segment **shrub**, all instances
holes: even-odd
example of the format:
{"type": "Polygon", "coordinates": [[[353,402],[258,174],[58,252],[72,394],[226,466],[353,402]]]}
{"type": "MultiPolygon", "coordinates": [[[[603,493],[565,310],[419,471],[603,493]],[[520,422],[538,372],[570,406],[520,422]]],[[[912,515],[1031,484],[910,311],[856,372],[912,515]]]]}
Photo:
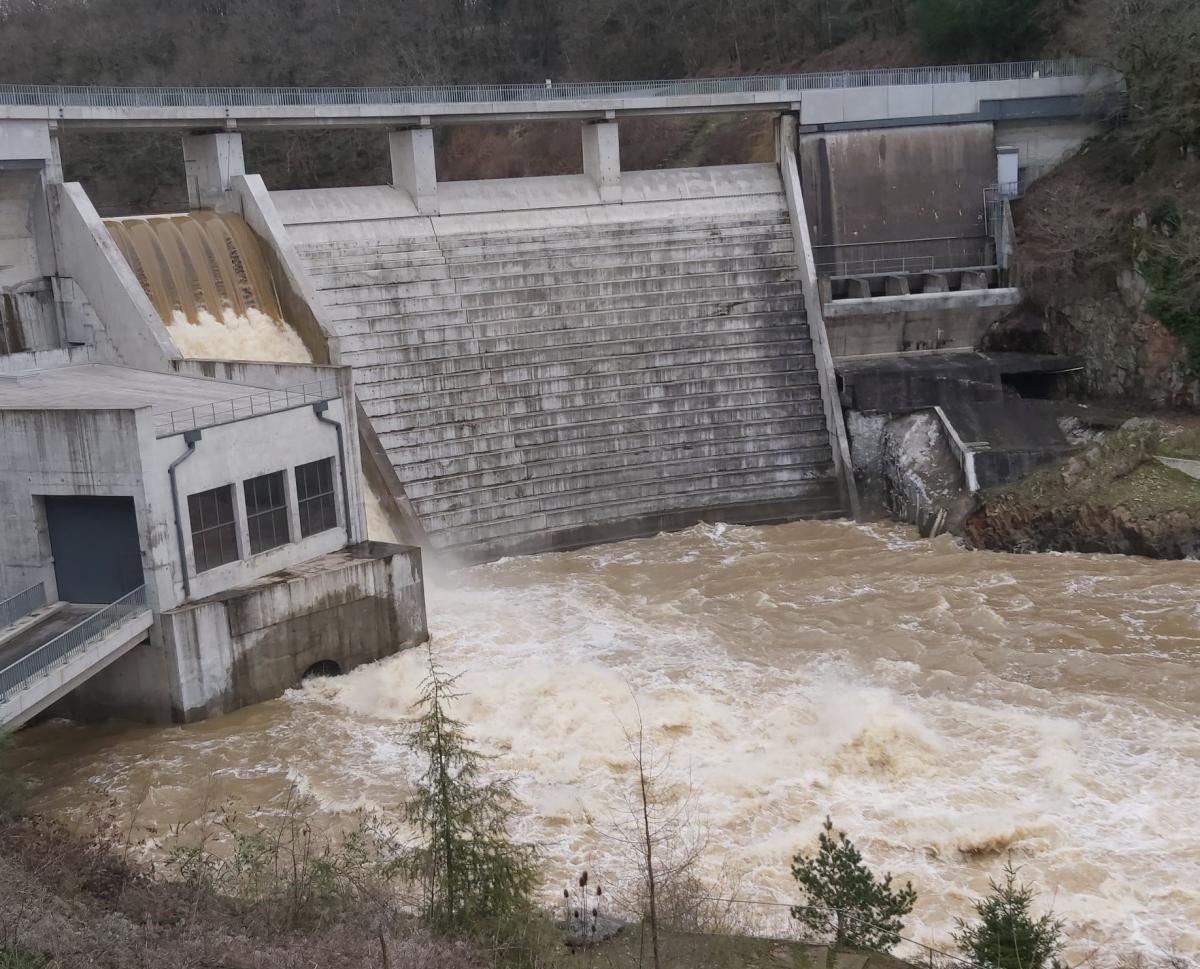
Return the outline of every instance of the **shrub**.
{"type": "Polygon", "coordinates": [[[893,890],[891,873],[879,880],[863,862],[859,851],[843,832],[834,832],[832,820],[827,816],[820,836],[817,854],[811,857],[798,853],[793,858],[792,873],[805,894],[807,904],[791,908],[792,917],[811,929],[824,932],[832,923],[835,929],[835,943],[840,946],[886,951],[898,944],[903,927],[902,918],[913,910],[917,895],[910,882],[898,890],[893,890]]]}
{"type": "Polygon", "coordinates": [[[0,969],[45,969],[49,963],[48,958],[21,945],[14,943],[0,943],[0,969]]]}
{"type": "Polygon", "coordinates": [[[531,924],[532,896],[537,881],[533,849],[512,843],[507,830],[520,805],[507,781],[484,778],[485,756],[471,746],[464,724],[450,716],[446,706],[459,695],[453,692],[455,680],[437,666],[430,651],[427,674],[417,706],[421,712],[409,736],[409,746],[426,764],[406,813],[421,833],[421,844],[409,855],[408,870],[421,887],[423,916],[438,931],[464,931],[503,950],[511,945],[520,946],[531,924]]]}
{"type": "Polygon", "coordinates": [[[974,902],[978,920],[971,924],[959,918],[955,941],[977,964],[1003,969],[1041,969],[1045,966],[1058,967],[1057,954],[1061,951],[1063,923],[1048,913],[1035,919],[1030,911],[1036,894],[1029,886],[1017,884],[1018,870],[1010,862],[1004,867],[1005,878],[1002,884],[992,880],[990,895],[974,902]]]}

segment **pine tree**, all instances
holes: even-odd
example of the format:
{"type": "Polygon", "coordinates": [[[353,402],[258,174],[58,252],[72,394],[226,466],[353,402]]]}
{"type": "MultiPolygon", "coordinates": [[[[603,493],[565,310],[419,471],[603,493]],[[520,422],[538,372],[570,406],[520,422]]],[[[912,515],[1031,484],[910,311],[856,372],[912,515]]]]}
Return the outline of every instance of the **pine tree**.
{"type": "Polygon", "coordinates": [[[990,895],[973,903],[979,920],[973,924],[957,919],[958,931],[955,935],[956,942],[977,964],[1003,969],[1042,969],[1046,966],[1058,967],[1057,954],[1061,951],[1063,923],[1048,913],[1035,919],[1030,911],[1036,894],[1029,886],[1017,884],[1018,869],[1010,861],[1004,867],[1005,879],[1002,884],[992,880],[990,895]]]}
{"type": "Polygon", "coordinates": [[[827,816],[820,835],[818,853],[812,857],[797,853],[793,860],[792,873],[806,895],[806,904],[792,907],[791,916],[813,930],[823,932],[832,924],[835,928],[835,943],[845,947],[887,951],[899,943],[903,917],[913,910],[917,895],[910,882],[897,891],[892,889],[892,874],[888,874],[880,881],[863,862],[861,854],[843,832],[834,832],[832,820],[827,816]]]}
{"type": "Polygon", "coordinates": [[[465,931],[478,937],[486,934],[498,939],[520,930],[529,913],[537,878],[533,849],[511,842],[507,829],[520,806],[508,782],[484,777],[486,758],[471,745],[464,723],[450,716],[446,706],[460,695],[453,691],[457,677],[448,676],[435,662],[430,650],[426,675],[417,704],[421,712],[409,735],[408,746],[426,762],[407,810],[408,819],[418,827],[422,841],[409,858],[409,871],[422,887],[424,918],[439,931],[465,931]]]}

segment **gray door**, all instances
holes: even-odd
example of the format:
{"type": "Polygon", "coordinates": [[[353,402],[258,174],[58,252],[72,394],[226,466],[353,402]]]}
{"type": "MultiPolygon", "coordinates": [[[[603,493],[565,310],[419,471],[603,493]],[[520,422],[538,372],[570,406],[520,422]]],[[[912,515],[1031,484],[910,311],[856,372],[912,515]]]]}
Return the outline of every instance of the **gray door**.
{"type": "Polygon", "coordinates": [[[134,502],[131,497],[64,497],[48,496],[44,498],[59,598],[70,602],[87,603],[109,603],[144,584],[134,502]]]}

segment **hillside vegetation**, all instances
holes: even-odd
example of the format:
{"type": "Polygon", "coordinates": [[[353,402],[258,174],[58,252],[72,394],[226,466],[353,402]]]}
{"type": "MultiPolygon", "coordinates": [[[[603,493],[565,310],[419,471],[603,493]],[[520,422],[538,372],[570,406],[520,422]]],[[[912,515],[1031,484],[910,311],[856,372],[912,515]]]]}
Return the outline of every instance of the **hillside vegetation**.
{"type": "MultiPolygon", "coordinates": [[[[0,83],[239,85],[347,85],[472,83],[654,78],[903,65],[933,61],[1000,58],[1055,52],[1063,0],[638,0],[479,0],[201,0],[175,4],[152,0],[0,0],[0,83]],[[1035,10],[1037,27],[1015,29],[1035,10]]],[[[173,136],[66,137],[63,156],[69,176],[83,182],[104,213],[178,210],[184,197],[179,144],[173,136]]],[[[247,163],[276,188],[379,183],[387,178],[386,139],[372,132],[258,134],[246,137],[247,163]]],[[[578,171],[581,166],[577,125],[537,124],[439,132],[442,178],[500,177],[578,171]]],[[[683,119],[645,123],[624,138],[629,168],[770,158],[770,133],[734,118],[706,126],[683,119]]]]}

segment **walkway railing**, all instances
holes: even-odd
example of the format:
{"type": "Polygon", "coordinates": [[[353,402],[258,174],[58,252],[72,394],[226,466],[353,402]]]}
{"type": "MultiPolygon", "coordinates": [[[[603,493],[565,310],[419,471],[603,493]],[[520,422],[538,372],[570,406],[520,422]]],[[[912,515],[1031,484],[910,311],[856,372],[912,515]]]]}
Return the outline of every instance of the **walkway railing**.
{"type": "Polygon", "coordinates": [[[0,602],[0,629],[7,627],[47,604],[45,587],[44,583],[39,583],[0,602]]]}
{"type": "Polygon", "coordinates": [[[988,244],[990,240],[983,225],[976,225],[972,234],[934,238],[850,243],[814,246],[814,258],[819,275],[837,277],[894,274],[908,274],[929,271],[983,266],[989,264],[988,244]]]}
{"type": "Polygon", "coordinates": [[[341,395],[335,379],[324,379],[275,390],[268,390],[231,399],[179,409],[155,415],[157,437],[165,437],[191,430],[223,424],[289,409],[324,400],[333,400],[341,395]]]}
{"type": "Polygon", "coordinates": [[[532,84],[356,87],[111,87],[0,84],[0,104],[57,107],[173,107],[373,105],[540,101],[621,97],[650,98],[727,94],[744,94],[865,87],[1021,80],[1089,75],[1095,71],[1090,63],[1079,58],[970,65],[864,70],[820,73],[670,80],[576,82],[532,84]]]}
{"type": "Polygon", "coordinates": [[[43,676],[104,635],[128,616],[143,611],[147,606],[145,585],[132,591],[0,671],[0,702],[6,701],[20,692],[35,678],[43,676]]]}

